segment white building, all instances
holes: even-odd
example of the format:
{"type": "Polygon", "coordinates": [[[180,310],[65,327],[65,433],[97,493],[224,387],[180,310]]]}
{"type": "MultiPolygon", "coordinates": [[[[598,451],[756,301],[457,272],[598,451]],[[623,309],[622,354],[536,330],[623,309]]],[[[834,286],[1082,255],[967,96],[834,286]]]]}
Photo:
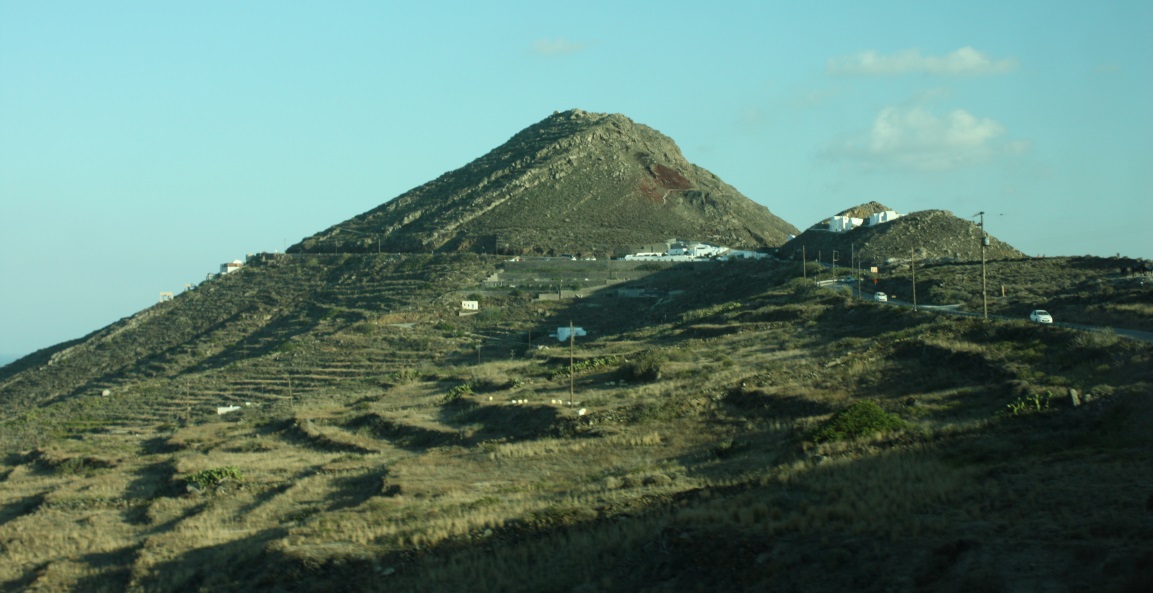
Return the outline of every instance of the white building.
{"type": "Polygon", "coordinates": [[[220,267],[220,273],[225,274],[233,272],[240,269],[245,264],[239,260],[234,260],[233,262],[221,264],[220,267]]]}
{"type": "Polygon", "coordinates": [[[470,301],[466,300],[461,302],[462,304],[461,306],[462,310],[471,311],[475,311],[479,310],[479,301],[470,301]]]}
{"type": "Polygon", "coordinates": [[[860,226],[864,223],[864,219],[860,218],[845,216],[833,216],[829,222],[829,231],[834,232],[845,232],[860,226]]]}
{"type": "Polygon", "coordinates": [[[671,244],[667,251],[667,255],[672,256],[676,256],[685,255],[695,257],[711,257],[727,251],[727,248],[699,242],[677,241],[671,244]]]}
{"type": "Polygon", "coordinates": [[[873,226],[894,220],[900,217],[901,215],[895,211],[890,210],[872,214],[869,218],[868,225],[873,226]]]}

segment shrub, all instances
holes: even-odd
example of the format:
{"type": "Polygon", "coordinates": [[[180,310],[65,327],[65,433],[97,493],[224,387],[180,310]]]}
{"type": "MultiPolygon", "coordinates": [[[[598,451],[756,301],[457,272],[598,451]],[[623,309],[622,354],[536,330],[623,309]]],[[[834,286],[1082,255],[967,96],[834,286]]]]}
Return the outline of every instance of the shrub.
{"type": "MultiPolygon", "coordinates": [[[[577,373],[582,373],[587,371],[594,370],[613,365],[618,364],[618,357],[610,356],[581,360],[572,364],[572,372],[577,373]]],[[[552,374],[552,379],[568,378],[571,369],[566,365],[565,367],[556,369],[552,374]]]]}
{"type": "Polygon", "coordinates": [[[1051,391],[1047,391],[1043,397],[1039,392],[1034,392],[1027,395],[1020,396],[1014,401],[1006,405],[1007,412],[1013,415],[1019,415],[1026,412],[1039,412],[1049,409],[1054,396],[1051,391]]]}
{"type": "Polygon", "coordinates": [[[904,428],[908,426],[906,422],[895,416],[884,411],[873,401],[858,401],[837,413],[812,432],[809,437],[813,442],[832,442],[867,436],[877,433],[904,428]]]}
{"type": "Polygon", "coordinates": [[[204,470],[191,474],[185,477],[187,484],[199,490],[203,491],[211,489],[215,490],[228,481],[243,482],[244,480],[242,473],[236,466],[224,466],[204,470]]]}
{"type": "Polygon", "coordinates": [[[667,359],[663,353],[653,350],[645,350],[625,362],[620,368],[622,379],[638,381],[655,381],[661,378],[661,366],[667,359]]]}
{"type": "Polygon", "coordinates": [[[473,386],[469,383],[465,383],[450,389],[448,393],[444,396],[443,401],[445,403],[450,403],[461,399],[466,396],[472,395],[473,391],[473,386]]]}

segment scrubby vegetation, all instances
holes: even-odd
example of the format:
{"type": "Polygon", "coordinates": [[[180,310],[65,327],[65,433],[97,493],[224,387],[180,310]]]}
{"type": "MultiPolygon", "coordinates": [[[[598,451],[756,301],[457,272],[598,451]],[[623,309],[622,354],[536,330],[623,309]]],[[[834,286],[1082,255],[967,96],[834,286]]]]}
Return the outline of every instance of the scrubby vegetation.
{"type": "Polygon", "coordinates": [[[875,435],[903,428],[909,425],[896,416],[886,412],[874,402],[866,400],[859,400],[833,415],[829,420],[823,423],[808,437],[815,442],[833,442],[875,435]]]}
{"type": "Polygon", "coordinates": [[[383,256],[286,256],[205,285],[65,348],[43,353],[0,376],[0,590],[668,591],[717,590],[888,591],[1147,590],[1150,584],[1153,476],[1153,347],[1124,335],[939,314],[854,300],[849,293],[798,280],[796,264],[769,261],[639,269],[596,262],[533,277],[566,281],[598,267],[609,282],[579,298],[543,299],[497,291],[502,263],[479,256],[383,256]],[[458,316],[461,298],[477,294],[500,314],[458,316]],[[572,321],[590,331],[571,343],[561,343],[544,337],[572,321]]]}

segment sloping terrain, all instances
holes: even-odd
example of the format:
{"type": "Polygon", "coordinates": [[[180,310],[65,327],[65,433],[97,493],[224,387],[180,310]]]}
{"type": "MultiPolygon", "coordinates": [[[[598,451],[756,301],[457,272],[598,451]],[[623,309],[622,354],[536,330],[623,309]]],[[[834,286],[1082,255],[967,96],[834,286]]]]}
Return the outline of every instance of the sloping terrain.
{"type": "MultiPolygon", "coordinates": [[[[942,210],[926,210],[907,214],[895,220],[874,226],[861,226],[845,232],[829,232],[827,224],[819,223],[786,243],[779,251],[785,257],[799,260],[803,250],[809,261],[815,261],[819,254],[823,263],[831,263],[833,251],[838,251],[840,265],[847,268],[850,254],[855,252],[868,265],[878,265],[890,259],[907,260],[915,256],[919,260],[980,261],[982,232],[978,224],[942,210]]],[[[990,243],[985,250],[986,259],[993,260],[1022,258],[1024,254],[997,238],[990,236],[990,243]]],[[[847,210],[841,214],[862,217],[886,209],[874,202],[847,210]]]]}
{"type": "Polygon", "coordinates": [[[153,591],[742,591],[1146,591],[1152,586],[1153,492],[1153,346],[1115,336],[1016,322],[985,322],[863,302],[800,279],[797,264],[768,261],[642,266],[623,262],[541,262],[524,269],[491,256],[363,255],[278,257],[209,283],[88,337],[5,368],[0,391],[0,590],[153,591]],[[566,282],[586,272],[621,282],[577,296],[549,300],[500,282],[566,282]],[[572,345],[546,336],[570,321],[589,330],[572,345]],[[464,296],[481,302],[477,315],[458,315],[464,296]]]}
{"type": "MultiPolygon", "coordinates": [[[[350,322],[367,319],[411,321],[453,306],[443,299],[454,287],[476,283],[492,269],[479,258],[397,254],[363,257],[344,255],[312,255],[305,257],[265,254],[238,271],[206,282],[168,302],[158,304],[81,339],[32,354],[0,369],[0,410],[9,416],[54,403],[99,395],[106,390],[117,397],[152,381],[182,380],[186,383],[180,391],[191,397],[228,393],[217,405],[227,405],[284,390],[295,373],[278,371],[265,388],[260,388],[260,373],[242,368],[266,357],[294,359],[303,345],[350,322]],[[246,380],[248,389],[224,389],[246,380]],[[207,386],[195,387],[193,381],[206,377],[207,386]]],[[[297,379],[297,390],[309,380],[305,371],[297,379]]],[[[352,366],[348,360],[338,365],[352,366]]]]}
{"type": "Polygon", "coordinates": [[[291,252],[329,253],[391,251],[396,252],[469,251],[477,253],[619,255],[637,250],[639,246],[674,238],[702,241],[737,248],[780,246],[796,229],[709,172],[686,161],[672,139],[618,114],[601,114],[572,110],[554,114],[514,135],[509,141],[465,166],[403,194],[370,211],[325,230],[290,248],[291,252]]]}

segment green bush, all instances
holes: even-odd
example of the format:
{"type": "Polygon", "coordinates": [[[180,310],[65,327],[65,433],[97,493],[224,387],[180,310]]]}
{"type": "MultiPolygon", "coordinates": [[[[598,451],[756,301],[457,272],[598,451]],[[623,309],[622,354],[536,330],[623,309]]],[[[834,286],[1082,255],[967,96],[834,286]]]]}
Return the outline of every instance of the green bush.
{"type": "Polygon", "coordinates": [[[442,400],[444,403],[448,403],[462,399],[462,398],[473,394],[473,387],[471,383],[465,383],[452,388],[451,388],[442,400]]]}
{"type": "MultiPolygon", "coordinates": [[[[571,370],[574,373],[582,373],[587,371],[600,369],[609,366],[618,364],[618,357],[614,356],[607,356],[573,362],[571,370]]],[[[568,378],[571,369],[567,366],[556,369],[552,374],[553,379],[568,378]]]]}
{"type": "Polygon", "coordinates": [[[191,474],[185,477],[186,482],[197,489],[203,491],[217,488],[228,481],[243,482],[244,480],[242,473],[236,466],[224,466],[204,470],[191,474]]]}
{"type": "Polygon", "coordinates": [[[832,442],[867,436],[878,433],[905,428],[909,425],[899,418],[886,412],[878,405],[871,401],[858,401],[836,414],[816,429],[809,435],[809,439],[815,442],[832,442]]]}
{"type": "Polygon", "coordinates": [[[661,379],[662,364],[668,359],[663,353],[655,350],[645,350],[627,360],[620,368],[620,374],[625,380],[644,381],[654,381],[661,379]]]}

